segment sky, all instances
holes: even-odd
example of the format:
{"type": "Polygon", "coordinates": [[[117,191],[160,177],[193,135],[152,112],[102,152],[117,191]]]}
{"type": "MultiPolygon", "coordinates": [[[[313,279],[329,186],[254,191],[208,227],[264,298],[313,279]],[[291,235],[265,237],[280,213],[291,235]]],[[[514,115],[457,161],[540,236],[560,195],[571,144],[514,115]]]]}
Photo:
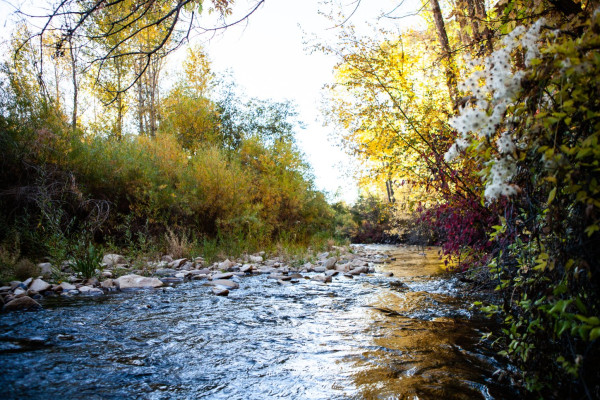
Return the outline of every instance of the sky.
{"type": "MultiPolygon", "coordinates": [[[[384,23],[395,28],[409,27],[418,23],[415,18],[405,18],[400,20],[378,19],[381,14],[395,10],[394,16],[408,14],[416,10],[420,0],[363,0],[356,9],[357,0],[334,0],[335,6],[321,0],[266,0],[264,4],[244,22],[213,36],[195,35],[191,41],[201,43],[209,55],[214,73],[232,73],[234,80],[247,96],[278,101],[290,100],[294,103],[305,128],[298,132],[297,141],[307,160],[312,167],[317,188],[328,193],[331,200],[343,200],[351,204],[358,196],[358,189],[352,175],[356,162],[335,145],[332,139],[334,127],[324,125],[320,110],[323,97],[323,85],[333,82],[333,68],[338,60],[333,56],[311,51],[306,43],[332,43],[339,31],[331,21],[322,16],[319,12],[341,11],[346,15],[352,14],[349,23],[355,24],[358,33],[371,34],[373,29],[368,26],[384,23]]],[[[0,18],[5,17],[15,9],[8,4],[23,4],[36,10],[40,3],[32,0],[0,0],[0,18]]],[[[243,15],[254,5],[256,0],[237,0],[234,4],[234,21],[239,13],[243,15]]],[[[177,63],[185,57],[185,49],[180,49],[174,58],[177,63]]],[[[203,15],[200,20],[210,26],[210,17],[203,15]]],[[[3,29],[8,29],[5,21],[3,29]]]]}
{"type": "MultiPolygon", "coordinates": [[[[351,203],[358,197],[358,189],[352,177],[353,160],[334,144],[331,138],[333,127],[323,125],[320,109],[324,85],[333,81],[333,69],[337,61],[336,57],[317,52],[310,52],[305,42],[321,41],[326,42],[334,40],[338,32],[333,23],[319,14],[319,10],[327,11],[332,8],[318,0],[268,0],[245,23],[228,30],[209,40],[203,37],[199,37],[210,57],[214,71],[231,71],[237,83],[252,97],[269,98],[278,101],[286,99],[294,102],[306,128],[298,133],[297,140],[313,169],[317,187],[331,194],[339,193],[338,199],[351,203]]],[[[349,21],[357,26],[357,30],[369,31],[367,24],[376,24],[381,12],[389,12],[399,5],[400,0],[364,0],[349,21]]],[[[416,10],[415,2],[408,1],[396,15],[416,10]]],[[[354,0],[347,0],[342,6],[346,16],[355,8],[354,0]]],[[[238,0],[236,4],[238,12],[243,12],[252,1],[238,0]]],[[[402,24],[414,24],[415,20],[403,19],[402,24]]]]}

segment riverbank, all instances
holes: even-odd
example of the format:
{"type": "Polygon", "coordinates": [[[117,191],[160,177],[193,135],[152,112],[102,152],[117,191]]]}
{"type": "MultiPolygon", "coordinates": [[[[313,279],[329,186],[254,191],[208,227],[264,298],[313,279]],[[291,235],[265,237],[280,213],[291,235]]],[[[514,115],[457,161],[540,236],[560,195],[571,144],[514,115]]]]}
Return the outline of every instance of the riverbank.
{"type": "Polygon", "coordinates": [[[73,273],[68,263],[63,265],[60,272],[62,279],[54,280],[48,277],[56,275],[56,268],[47,262],[37,265],[44,275],[30,277],[23,281],[11,281],[0,287],[0,299],[3,305],[3,311],[34,310],[42,307],[41,303],[46,297],[101,296],[120,291],[127,291],[139,289],[154,289],[168,287],[188,281],[202,281],[207,286],[211,286],[213,295],[226,296],[233,290],[238,289],[240,280],[248,276],[263,274],[283,285],[295,284],[304,279],[326,283],[331,282],[336,274],[350,280],[358,275],[375,272],[375,266],[389,261],[392,257],[381,251],[372,251],[362,246],[332,246],[331,251],[326,251],[316,254],[313,261],[301,263],[298,259],[291,259],[279,256],[269,257],[263,252],[207,264],[202,257],[173,259],[172,255],[163,255],[160,260],[148,261],[143,269],[133,267],[124,256],[117,254],[105,254],[100,267],[92,278],[84,279],[78,274],[73,273]]]}

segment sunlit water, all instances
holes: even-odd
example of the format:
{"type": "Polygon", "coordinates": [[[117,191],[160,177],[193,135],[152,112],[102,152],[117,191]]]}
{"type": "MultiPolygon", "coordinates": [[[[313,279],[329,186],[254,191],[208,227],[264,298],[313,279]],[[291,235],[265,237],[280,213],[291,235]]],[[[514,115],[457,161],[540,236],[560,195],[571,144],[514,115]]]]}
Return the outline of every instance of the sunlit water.
{"type": "Polygon", "coordinates": [[[456,281],[436,275],[440,272],[438,256],[431,250],[425,258],[416,248],[376,247],[369,248],[376,251],[387,250],[397,259],[390,264],[377,266],[378,271],[392,271],[395,276],[390,278],[377,274],[355,278],[335,277],[333,283],[323,284],[308,280],[284,286],[264,276],[245,277],[228,297],[213,296],[210,288],[197,281],[181,284],[172,289],[113,294],[96,298],[47,299],[41,312],[0,314],[0,387],[4,397],[33,399],[62,398],[114,399],[131,398],[156,399],[189,398],[265,399],[274,398],[315,399],[374,398],[427,399],[515,398],[515,391],[495,383],[493,372],[506,367],[496,360],[493,353],[479,342],[480,331],[486,327],[486,322],[468,310],[469,299],[461,298],[456,281]],[[405,282],[409,290],[393,284],[399,280],[405,282]]]}

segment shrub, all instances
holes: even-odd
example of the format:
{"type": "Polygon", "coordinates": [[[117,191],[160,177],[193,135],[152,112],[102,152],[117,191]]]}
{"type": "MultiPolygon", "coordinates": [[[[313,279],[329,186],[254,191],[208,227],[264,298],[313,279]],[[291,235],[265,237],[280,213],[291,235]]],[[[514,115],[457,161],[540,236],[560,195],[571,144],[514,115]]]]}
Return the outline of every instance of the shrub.
{"type": "Polygon", "coordinates": [[[23,281],[31,277],[36,277],[40,275],[40,268],[34,263],[27,259],[20,259],[14,267],[14,274],[16,279],[23,281]]]}

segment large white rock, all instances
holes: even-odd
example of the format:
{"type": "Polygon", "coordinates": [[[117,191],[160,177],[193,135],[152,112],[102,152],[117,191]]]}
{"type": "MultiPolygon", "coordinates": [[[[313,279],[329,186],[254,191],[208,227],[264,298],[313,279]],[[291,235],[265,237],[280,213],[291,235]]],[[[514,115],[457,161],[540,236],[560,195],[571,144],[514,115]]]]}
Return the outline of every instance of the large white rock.
{"type": "Polygon", "coordinates": [[[37,292],[42,292],[51,288],[51,285],[41,279],[36,279],[30,284],[32,285],[28,288],[30,289],[37,292]]]}
{"type": "Polygon", "coordinates": [[[163,286],[163,282],[161,282],[158,278],[150,277],[145,277],[133,274],[121,276],[114,281],[115,285],[121,290],[130,289],[155,288],[163,286]]]}

